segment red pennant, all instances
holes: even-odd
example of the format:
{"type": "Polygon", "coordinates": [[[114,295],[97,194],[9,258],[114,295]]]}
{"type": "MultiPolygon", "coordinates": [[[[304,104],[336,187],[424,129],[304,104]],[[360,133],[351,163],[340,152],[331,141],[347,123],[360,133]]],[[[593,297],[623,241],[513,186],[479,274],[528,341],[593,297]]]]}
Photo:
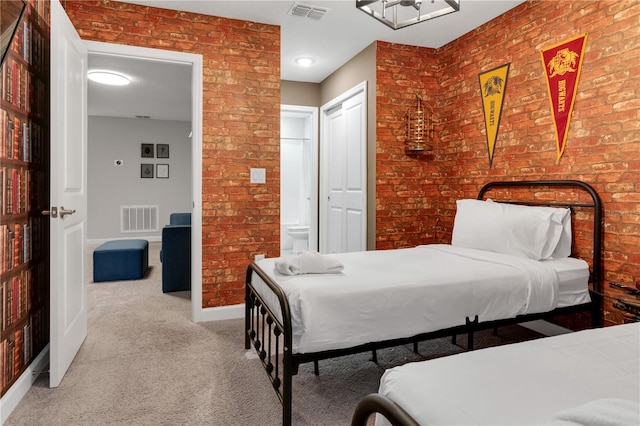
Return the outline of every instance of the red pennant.
{"type": "Polygon", "coordinates": [[[547,87],[555,125],[557,140],[557,163],[560,159],[565,149],[570,119],[573,108],[586,42],[587,34],[576,37],[541,51],[542,60],[547,80],[547,87]]]}

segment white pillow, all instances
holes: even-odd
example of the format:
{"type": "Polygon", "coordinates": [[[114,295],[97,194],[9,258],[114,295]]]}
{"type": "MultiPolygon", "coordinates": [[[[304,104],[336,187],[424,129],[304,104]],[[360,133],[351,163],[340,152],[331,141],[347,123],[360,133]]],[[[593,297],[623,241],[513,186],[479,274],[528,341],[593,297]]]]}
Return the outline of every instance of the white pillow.
{"type": "Polygon", "coordinates": [[[564,209],[555,209],[557,210],[564,211],[564,213],[561,220],[562,224],[562,233],[560,239],[556,248],[552,254],[551,258],[565,258],[571,256],[572,242],[572,233],[571,210],[568,208],[564,209]]]}
{"type": "Polygon", "coordinates": [[[539,206],[530,208],[542,209],[551,213],[553,216],[552,220],[556,223],[562,223],[562,231],[558,243],[550,257],[555,259],[560,258],[565,258],[571,256],[572,235],[571,214],[571,210],[568,208],[561,208],[539,206]]]}
{"type": "Polygon", "coordinates": [[[568,209],[558,209],[547,207],[536,207],[469,199],[457,200],[457,210],[455,218],[451,245],[490,251],[538,260],[551,258],[557,247],[563,233],[563,227],[562,220],[567,213],[568,209]]]}

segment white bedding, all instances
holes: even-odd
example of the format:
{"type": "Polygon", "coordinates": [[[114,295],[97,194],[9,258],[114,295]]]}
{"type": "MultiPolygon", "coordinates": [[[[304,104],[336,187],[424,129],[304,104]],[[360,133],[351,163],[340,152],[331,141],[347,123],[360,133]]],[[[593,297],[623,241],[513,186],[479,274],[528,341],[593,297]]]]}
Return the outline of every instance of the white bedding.
{"type": "Polygon", "coordinates": [[[558,275],[559,287],[558,301],[557,308],[577,305],[590,302],[591,300],[588,289],[589,273],[589,268],[587,263],[581,259],[571,258],[561,258],[541,261],[551,265],[556,271],[558,275]]]}
{"type": "MultiPolygon", "coordinates": [[[[583,331],[453,355],[427,361],[411,363],[387,370],[381,378],[379,392],[396,402],[421,425],[531,425],[558,424],[561,419],[594,418],[607,407],[602,400],[625,400],[638,404],[640,400],[640,322],[583,331]]],[[[622,420],[634,415],[640,425],[640,405],[635,405],[625,412],[622,420]]],[[[376,425],[387,425],[386,419],[378,415],[376,425]]]]}
{"type": "MultiPolygon", "coordinates": [[[[327,274],[284,276],[274,271],[274,259],[265,259],[257,262],[261,269],[279,284],[288,297],[292,318],[294,353],[306,353],[351,347],[361,344],[411,336],[464,324],[467,316],[472,318],[477,314],[480,321],[510,318],[522,314],[548,311],[557,307],[559,298],[559,283],[555,265],[564,265],[565,271],[574,271],[576,267],[588,276],[587,263],[574,259],[560,259],[552,261],[538,261],[518,257],[447,245],[429,245],[406,249],[346,253],[335,255],[344,266],[342,274],[327,274]]],[[[277,300],[255,273],[251,283],[281,319],[280,309],[277,300]]],[[[565,272],[574,281],[577,274],[565,272]]],[[[582,284],[586,294],[587,282],[585,278],[582,284]]]]}
{"type": "Polygon", "coordinates": [[[628,425],[635,426],[640,425],[640,401],[633,401],[624,399],[612,398],[603,398],[586,403],[582,405],[564,410],[556,414],[550,421],[549,426],[611,426],[628,425]]]}

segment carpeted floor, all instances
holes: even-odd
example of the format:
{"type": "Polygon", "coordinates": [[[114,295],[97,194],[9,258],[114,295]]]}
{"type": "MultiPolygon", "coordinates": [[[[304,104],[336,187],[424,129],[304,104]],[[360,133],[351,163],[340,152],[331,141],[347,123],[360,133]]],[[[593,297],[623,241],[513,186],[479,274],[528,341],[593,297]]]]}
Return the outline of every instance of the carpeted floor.
{"type": "MultiPolygon", "coordinates": [[[[149,257],[151,268],[144,280],[88,284],[89,304],[88,336],[59,387],[48,389],[48,375],[42,374],[8,419],[5,425],[276,425],[281,424],[281,405],[255,353],[244,349],[243,319],[204,323],[190,322],[190,292],[163,294],[161,290],[161,265],[158,259],[159,243],[151,243],[149,257]]],[[[413,353],[409,345],[378,351],[378,364],[371,363],[369,352],[320,362],[320,376],[314,376],[312,364],[303,365],[294,380],[293,425],[348,425],[355,406],[361,397],[377,390],[379,378],[386,368],[412,361],[457,353],[465,349],[451,344],[450,338],[423,342],[419,348],[420,356],[413,353]]],[[[478,348],[540,337],[537,333],[518,326],[501,328],[497,337],[488,332],[479,333],[475,341],[478,348]]],[[[465,345],[467,340],[461,337],[458,344],[465,345]]]]}

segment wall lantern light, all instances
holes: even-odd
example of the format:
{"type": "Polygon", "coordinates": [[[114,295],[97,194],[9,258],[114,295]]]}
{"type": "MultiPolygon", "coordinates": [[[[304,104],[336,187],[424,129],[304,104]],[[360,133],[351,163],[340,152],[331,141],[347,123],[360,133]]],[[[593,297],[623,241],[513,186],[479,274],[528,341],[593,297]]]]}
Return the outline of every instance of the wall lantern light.
{"type": "Polygon", "coordinates": [[[420,152],[429,148],[429,144],[432,140],[433,134],[433,110],[431,106],[427,104],[428,111],[425,111],[425,107],[420,96],[416,94],[416,106],[414,110],[408,110],[406,117],[406,138],[405,147],[407,151],[416,152],[420,152]]]}

